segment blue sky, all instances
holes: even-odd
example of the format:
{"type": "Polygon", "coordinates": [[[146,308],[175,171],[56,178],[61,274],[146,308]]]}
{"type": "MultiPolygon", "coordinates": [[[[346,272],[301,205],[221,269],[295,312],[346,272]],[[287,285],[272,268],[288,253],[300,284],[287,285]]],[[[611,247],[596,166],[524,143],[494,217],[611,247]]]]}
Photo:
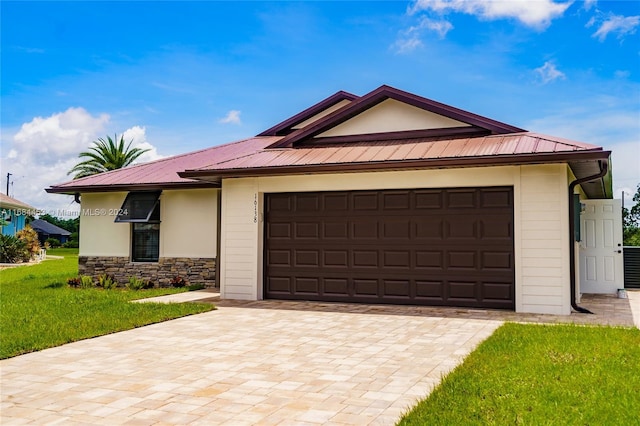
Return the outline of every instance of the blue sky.
{"type": "Polygon", "coordinates": [[[10,195],[44,210],[72,208],[68,197],[45,194],[42,188],[68,179],[66,173],[77,160],[77,154],[99,137],[123,133],[137,145],[151,149],[146,161],[252,136],[341,89],[361,96],[383,83],[535,132],[596,144],[613,151],[614,189],[632,194],[640,180],[640,1],[529,1],[421,0],[417,1],[295,2],[126,2],[1,2],[1,69],[0,190],[6,190],[6,172],[12,173],[10,195]]]}

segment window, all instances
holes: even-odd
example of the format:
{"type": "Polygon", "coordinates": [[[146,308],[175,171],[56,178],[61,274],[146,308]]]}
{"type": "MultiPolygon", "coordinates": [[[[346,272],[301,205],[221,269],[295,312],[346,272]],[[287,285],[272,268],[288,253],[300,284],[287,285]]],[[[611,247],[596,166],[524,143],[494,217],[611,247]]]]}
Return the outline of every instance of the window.
{"type": "Polygon", "coordinates": [[[125,199],[114,222],[127,223],[131,223],[132,230],[131,235],[131,260],[134,262],[157,262],[159,258],[160,222],[160,203],[159,199],[161,192],[158,191],[154,192],[130,192],[125,199]]]}
{"type": "Polygon", "coordinates": [[[130,192],[125,199],[116,217],[115,222],[127,222],[132,223],[136,222],[145,223],[152,221],[159,221],[159,209],[156,209],[159,204],[160,191],[155,191],[153,192],[130,192]]]}
{"type": "Polygon", "coordinates": [[[159,245],[160,223],[132,223],[132,261],[137,262],[157,262],[159,258],[159,245]]]}

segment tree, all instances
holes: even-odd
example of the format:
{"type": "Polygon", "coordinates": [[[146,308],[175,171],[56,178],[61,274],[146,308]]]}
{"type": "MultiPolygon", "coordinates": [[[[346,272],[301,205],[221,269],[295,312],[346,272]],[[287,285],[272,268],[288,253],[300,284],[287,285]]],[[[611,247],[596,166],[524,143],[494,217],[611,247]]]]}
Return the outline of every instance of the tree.
{"type": "Polygon", "coordinates": [[[101,138],[93,142],[93,146],[87,151],[79,153],[79,158],[86,159],[75,165],[67,174],[76,173],[73,179],[77,179],[93,175],[107,171],[123,168],[129,165],[150,149],[131,148],[132,139],[125,147],[124,135],[121,135],[118,142],[116,134],[113,139],[108,135],[106,139],[101,138]]]}
{"type": "Polygon", "coordinates": [[[623,207],[623,235],[624,245],[629,246],[640,246],[640,184],[638,184],[636,192],[632,200],[636,203],[629,209],[623,207]]]}

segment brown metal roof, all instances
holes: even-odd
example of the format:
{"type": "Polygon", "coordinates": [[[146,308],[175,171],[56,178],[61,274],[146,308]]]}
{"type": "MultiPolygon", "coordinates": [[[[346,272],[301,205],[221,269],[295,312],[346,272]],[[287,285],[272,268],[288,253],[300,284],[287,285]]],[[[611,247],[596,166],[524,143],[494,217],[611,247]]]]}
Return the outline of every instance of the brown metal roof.
{"type": "Polygon", "coordinates": [[[177,173],[189,169],[198,169],[221,161],[236,160],[257,151],[278,140],[280,137],[257,137],[171,157],[155,161],[95,175],[51,186],[46,191],[52,193],[95,192],[99,191],[132,190],[178,187],[182,188],[196,186],[210,186],[212,184],[181,177],[177,173]]]}
{"type": "Polygon", "coordinates": [[[504,156],[514,159],[518,156],[545,155],[557,153],[565,154],[592,151],[602,152],[602,147],[533,133],[521,133],[519,134],[495,135],[473,138],[447,139],[418,139],[337,144],[324,147],[320,146],[293,148],[279,148],[257,149],[240,157],[219,161],[197,169],[185,170],[180,176],[199,177],[229,171],[247,171],[259,169],[271,169],[289,166],[317,166],[373,163],[378,164],[387,162],[400,163],[406,161],[431,160],[463,158],[485,158],[490,162],[504,156]]]}

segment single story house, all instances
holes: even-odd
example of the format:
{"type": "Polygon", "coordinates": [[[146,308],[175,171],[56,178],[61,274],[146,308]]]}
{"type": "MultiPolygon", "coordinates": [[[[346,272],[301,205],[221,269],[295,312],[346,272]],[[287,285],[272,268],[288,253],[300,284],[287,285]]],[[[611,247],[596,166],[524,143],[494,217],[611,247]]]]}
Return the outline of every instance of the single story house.
{"type": "MultiPolygon", "coordinates": [[[[81,199],[80,272],[86,274],[113,273],[120,280],[139,274],[165,286],[177,274],[193,282],[219,285],[222,299],[275,299],[456,306],[506,309],[521,312],[567,314],[578,309],[583,261],[578,255],[585,245],[580,236],[581,212],[586,211],[590,200],[612,202],[610,152],[598,146],[532,132],[387,86],[383,86],[361,97],[341,91],[255,136],[247,139],[51,186],[47,192],[73,194],[81,199]]],[[[599,276],[602,262],[585,257],[585,270],[599,276]]]]}
{"type": "Polygon", "coordinates": [[[67,242],[71,234],[71,232],[57,226],[46,221],[42,219],[36,219],[30,223],[31,227],[37,232],[40,243],[44,244],[47,239],[52,238],[56,239],[63,244],[67,242]]]}
{"type": "Polygon", "coordinates": [[[32,215],[36,210],[35,208],[23,202],[4,194],[0,193],[0,213],[3,225],[1,227],[1,231],[2,235],[15,236],[16,233],[23,229],[26,225],[26,219],[27,215],[32,215]]]}

